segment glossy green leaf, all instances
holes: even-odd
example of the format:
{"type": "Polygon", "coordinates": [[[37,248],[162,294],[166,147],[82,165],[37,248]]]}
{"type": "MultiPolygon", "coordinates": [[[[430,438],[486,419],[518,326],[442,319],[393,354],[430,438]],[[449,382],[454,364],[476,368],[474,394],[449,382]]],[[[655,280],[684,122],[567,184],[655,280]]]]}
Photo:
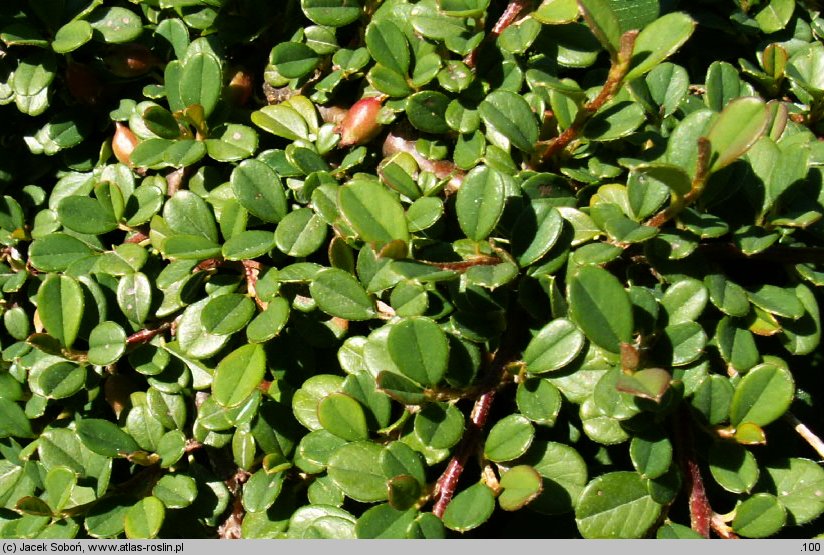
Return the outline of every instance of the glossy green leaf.
{"type": "Polygon", "coordinates": [[[319,56],[311,48],[304,44],[295,42],[282,42],[274,47],[270,55],[270,62],[278,73],[284,77],[291,79],[303,77],[313,71],[317,66],[320,61],[319,56]]]}
{"type": "Polygon", "coordinates": [[[750,370],[736,386],[730,409],[730,422],[735,426],[741,423],[750,422],[760,426],[764,426],[779,418],[789,408],[794,396],[795,386],[792,374],[785,368],[768,363],[764,363],[750,370]]]}
{"type": "Polygon", "coordinates": [[[540,374],[558,370],[568,365],[576,358],[583,348],[585,343],[585,336],[573,323],[568,320],[562,318],[553,321],[542,328],[532,339],[524,352],[523,358],[529,372],[533,374],[540,374]]]}
{"type": "Polygon", "coordinates": [[[391,327],[387,339],[387,348],[392,361],[404,375],[419,384],[426,386],[434,386],[441,381],[447,368],[449,353],[449,345],[446,335],[435,322],[427,318],[408,318],[391,327]]]}
{"type": "Polygon", "coordinates": [[[409,234],[402,207],[396,196],[379,183],[369,180],[359,180],[345,185],[339,189],[338,201],[342,214],[363,240],[369,242],[385,243],[395,240],[408,241],[409,234]]]}
{"type": "Polygon", "coordinates": [[[479,166],[467,174],[457,195],[456,208],[459,225],[468,238],[478,241],[485,239],[494,229],[503,213],[506,187],[503,175],[496,170],[486,166],[479,166]]]}
{"type": "Polygon", "coordinates": [[[534,438],[534,428],[528,419],[521,415],[513,414],[503,418],[491,428],[484,445],[484,455],[492,461],[501,462],[516,459],[527,451],[534,438]]]}
{"type": "Polygon", "coordinates": [[[386,480],[381,470],[379,461],[383,448],[379,445],[369,442],[357,442],[344,445],[337,449],[329,459],[327,470],[328,474],[347,496],[357,501],[366,502],[374,502],[384,500],[387,494],[385,481],[386,480]]]}
{"type": "Polygon", "coordinates": [[[358,441],[368,439],[369,434],[364,410],[360,403],[348,395],[341,393],[332,393],[322,399],[318,405],[318,419],[321,425],[329,432],[347,441],[358,441]]]}
{"type": "Polygon", "coordinates": [[[711,149],[710,171],[717,171],[730,164],[748,150],[766,131],[768,120],[768,112],[764,103],[761,99],[753,97],[747,97],[734,100],[727,105],[710,128],[706,137],[710,141],[711,149]],[[746,121],[746,125],[741,124],[746,121]]]}
{"type": "Polygon", "coordinates": [[[192,504],[195,500],[197,496],[197,485],[195,479],[189,476],[180,474],[175,475],[169,474],[160,479],[154,486],[152,490],[152,495],[161,501],[166,508],[171,509],[179,509],[184,508],[192,504]]]}
{"type": "Polygon", "coordinates": [[[714,443],[709,449],[709,468],[713,477],[719,485],[728,491],[736,493],[747,493],[753,488],[759,477],[759,468],[753,455],[749,450],[742,446],[734,443],[714,443]]]}
{"type": "Polygon", "coordinates": [[[147,276],[141,272],[135,272],[125,276],[118,282],[117,293],[117,297],[118,305],[125,316],[131,321],[139,324],[144,322],[149,315],[152,299],[152,286],[147,276]]]}
{"type": "Polygon", "coordinates": [[[590,29],[602,45],[610,54],[614,58],[620,48],[621,31],[618,17],[607,0],[578,0],[578,4],[585,21],[590,29]]]}
{"type": "Polygon", "coordinates": [[[696,23],[691,17],[682,12],[671,12],[659,18],[645,27],[639,34],[636,40],[630,69],[625,78],[628,82],[649,72],[664,60],[676,52],[690,37],[695,29],[696,23]]]}
{"type": "Polygon", "coordinates": [[[406,38],[391,19],[384,20],[373,20],[367,27],[365,35],[366,46],[373,59],[387,68],[402,75],[408,74],[410,62],[410,56],[406,38]]]}
{"type": "Polygon", "coordinates": [[[546,425],[553,425],[560,411],[563,400],[560,392],[549,380],[537,378],[531,378],[519,383],[516,394],[516,401],[519,412],[533,422],[546,425]]]}
{"type": "Polygon", "coordinates": [[[422,443],[436,449],[448,449],[459,442],[464,433],[464,417],[460,410],[452,404],[434,403],[426,406],[414,417],[414,433],[422,443]]]}
{"type": "Polygon", "coordinates": [[[642,477],[652,479],[657,478],[665,474],[669,469],[672,462],[673,449],[670,440],[666,436],[660,435],[654,435],[646,436],[640,435],[635,437],[631,440],[630,447],[630,455],[633,465],[642,477]]]}
{"type": "Polygon", "coordinates": [[[824,512],[824,500],[819,493],[824,483],[824,470],[816,463],[808,459],[796,458],[789,458],[767,464],[763,467],[769,479],[772,493],[776,495],[787,512],[788,520],[794,524],[799,525],[812,521],[824,512]]]}
{"type": "Polygon", "coordinates": [[[583,537],[589,539],[603,538],[610,539],[643,537],[655,522],[660,514],[662,507],[651,498],[644,480],[638,474],[631,472],[611,472],[600,476],[588,483],[583,492],[575,513],[578,528],[583,537]]]}
{"type": "Polygon", "coordinates": [[[533,500],[541,493],[543,486],[542,476],[534,469],[527,465],[518,465],[508,470],[502,475],[499,483],[503,491],[501,493],[498,498],[498,504],[503,510],[510,511],[518,510],[529,504],[533,500]]]}
{"type": "Polygon", "coordinates": [[[262,347],[258,345],[251,344],[240,347],[222,359],[215,370],[212,391],[214,399],[221,405],[225,407],[235,407],[242,403],[260,384],[266,372],[266,355],[262,347]]]}
{"type": "Polygon", "coordinates": [[[66,347],[71,347],[78,335],[84,312],[84,296],[80,284],[74,279],[65,275],[50,274],[40,286],[37,293],[38,314],[47,332],[66,347]]]}
{"type": "Polygon", "coordinates": [[[157,497],[149,496],[138,501],[126,512],[125,519],[125,530],[127,538],[132,539],[142,539],[153,538],[157,536],[165,518],[165,508],[163,504],[157,497]]]}
{"type": "Polygon", "coordinates": [[[324,220],[308,208],[302,208],[293,211],[286,215],[277,227],[275,234],[275,243],[280,250],[290,256],[298,258],[307,257],[320,248],[326,239],[327,233],[327,226],[324,220]]]}
{"type": "Polygon", "coordinates": [[[286,197],[280,179],[272,169],[265,163],[252,159],[241,162],[233,171],[231,177],[231,185],[239,203],[252,214],[264,221],[278,223],[287,213],[286,197]]]}
{"type": "Polygon", "coordinates": [[[406,114],[411,124],[417,129],[426,133],[441,134],[448,132],[450,128],[445,119],[446,110],[450,100],[447,96],[442,93],[435,91],[423,91],[414,94],[408,97],[406,103],[406,114]]]}
{"type": "Polygon", "coordinates": [[[141,18],[136,14],[130,10],[120,7],[105,7],[101,6],[92,12],[88,20],[95,32],[107,43],[124,43],[135,40],[141,35],[143,30],[141,18]]]}
{"type": "Polygon", "coordinates": [[[446,527],[457,532],[465,532],[476,528],[485,522],[491,517],[495,507],[495,497],[491,490],[482,483],[477,483],[458,493],[449,504],[443,514],[443,522],[446,527]]]}
{"type": "Polygon", "coordinates": [[[116,457],[140,450],[134,439],[115,424],[106,420],[86,418],[77,423],[77,433],[85,446],[91,451],[107,457],[116,457]]]}
{"type": "Polygon", "coordinates": [[[568,284],[570,309],[572,317],[588,338],[597,345],[612,352],[619,352],[620,344],[631,342],[633,327],[633,314],[628,295],[616,278],[605,270],[594,266],[583,266],[575,271],[568,284]]]}
{"type": "Polygon", "coordinates": [[[372,300],[356,279],[350,273],[334,268],[328,268],[318,273],[310,286],[310,293],[320,309],[330,315],[349,320],[367,320],[373,318],[375,314],[372,300]]]}
{"type": "Polygon", "coordinates": [[[524,98],[510,91],[500,90],[491,93],[483,100],[479,106],[480,115],[485,124],[508,139],[518,149],[528,153],[532,152],[538,139],[538,127],[534,114],[524,98]]]}
{"type": "Polygon", "coordinates": [[[782,528],[786,520],[786,511],[775,496],[765,493],[758,493],[747,499],[737,506],[732,524],[732,529],[743,537],[752,538],[764,538],[773,535],[782,528]]]}
{"type": "Polygon", "coordinates": [[[220,97],[222,88],[222,73],[221,64],[218,58],[210,53],[198,52],[186,58],[180,76],[180,97],[185,106],[199,105],[203,108],[204,116],[208,117],[214,110],[220,97]]]}
{"type": "Polygon", "coordinates": [[[313,22],[320,25],[326,25],[332,27],[339,27],[347,25],[356,21],[361,14],[362,10],[362,3],[358,0],[301,0],[301,7],[305,15],[313,22]]]}
{"type": "Polygon", "coordinates": [[[82,20],[74,20],[64,25],[56,32],[51,46],[54,51],[58,53],[67,53],[75,50],[92,39],[94,29],[89,22],[82,20]]]}
{"type": "Polygon", "coordinates": [[[239,294],[228,294],[214,297],[205,304],[201,313],[201,321],[205,330],[209,333],[220,335],[230,335],[243,329],[249,322],[256,311],[254,302],[248,296],[239,294]]]}
{"type": "Polygon", "coordinates": [[[56,272],[65,270],[71,263],[90,255],[94,252],[87,244],[72,236],[64,233],[54,233],[34,240],[29,251],[30,259],[35,268],[48,272],[56,272]]]}

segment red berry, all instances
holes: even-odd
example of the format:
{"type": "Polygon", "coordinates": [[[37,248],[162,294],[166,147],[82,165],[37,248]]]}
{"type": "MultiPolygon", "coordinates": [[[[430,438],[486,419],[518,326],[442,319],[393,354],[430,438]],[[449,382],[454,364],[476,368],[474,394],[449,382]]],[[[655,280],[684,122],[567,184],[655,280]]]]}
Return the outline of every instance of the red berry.
{"type": "Polygon", "coordinates": [[[149,48],[139,43],[128,43],[130,44],[113,45],[109,53],[104,60],[110,72],[119,77],[128,78],[140,76],[146,73],[159,64],[159,61],[149,48]]]}
{"type": "Polygon", "coordinates": [[[339,127],[341,138],[339,146],[344,147],[368,143],[381,131],[382,125],[377,121],[377,117],[382,107],[382,101],[375,97],[367,97],[358,101],[350,108],[339,127]]]}
{"type": "Polygon", "coordinates": [[[131,167],[131,154],[139,142],[137,138],[129,127],[119,122],[115,122],[116,129],[112,141],[112,149],[117,160],[126,165],[131,167]]]}
{"type": "Polygon", "coordinates": [[[74,99],[83,104],[90,105],[96,105],[102,96],[103,89],[101,84],[97,77],[96,73],[89,67],[85,65],[77,63],[69,63],[65,73],[65,79],[68,91],[74,99]]]}

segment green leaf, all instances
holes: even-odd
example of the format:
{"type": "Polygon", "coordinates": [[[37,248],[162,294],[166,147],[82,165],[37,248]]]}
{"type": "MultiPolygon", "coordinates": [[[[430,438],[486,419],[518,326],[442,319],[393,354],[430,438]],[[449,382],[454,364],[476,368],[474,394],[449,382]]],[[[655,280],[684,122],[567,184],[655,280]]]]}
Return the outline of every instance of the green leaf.
{"type": "Polygon", "coordinates": [[[438,0],[441,11],[451,16],[464,17],[476,17],[483,14],[490,4],[490,0],[438,0]]]}
{"type": "Polygon", "coordinates": [[[333,453],[328,462],[327,471],[332,480],[341,488],[347,497],[363,502],[376,502],[386,499],[386,480],[380,468],[380,459],[383,447],[374,443],[362,441],[342,445],[333,453]]]}
{"type": "Polygon", "coordinates": [[[635,472],[610,472],[594,479],[585,487],[575,512],[576,522],[581,535],[587,539],[642,538],[659,517],[662,507],[651,498],[645,481],[635,472]]]}
{"type": "Polygon", "coordinates": [[[263,512],[273,505],[281,491],[284,478],[284,474],[280,472],[272,474],[267,473],[265,469],[258,469],[243,486],[243,491],[242,502],[244,509],[252,513],[263,512]]]}
{"type": "Polygon", "coordinates": [[[171,230],[180,234],[187,234],[198,235],[214,243],[218,241],[218,233],[213,212],[204,200],[189,190],[180,190],[164,204],[163,216],[171,230]]]}
{"type": "Polygon", "coordinates": [[[706,137],[711,142],[711,149],[710,172],[715,172],[730,164],[752,147],[759,138],[766,132],[769,121],[769,113],[763,100],[755,97],[743,97],[730,102],[723,110],[708,131],[706,137]]]}
{"type": "Polygon", "coordinates": [[[179,474],[167,474],[161,478],[155,485],[152,490],[152,495],[161,501],[166,508],[171,509],[180,509],[190,506],[195,500],[197,496],[197,485],[195,479],[190,476],[179,474]]]}
{"type": "Polygon", "coordinates": [[[502,474],[499,484],[503,490],[498,498],[499,506],[504,510],[509,511],[513,511],[521,509],[535,499],[541,492],[543,487],[542,477],[536,470],[527,465],[519,465],[511,468],[502,474]]]}
{"type": "Polygon", "coordinates": [[[382,504],[366,510],[358,520],[355,528],[358,539],[405,539],[407,531],[414,521],[418,513],[416,509],[398,510],[387,504],[382,504]]]}
{"type": "Polygon", "coordinates": [[[535,10],[532,15],[536,20],[543,24],[550,24],[552,25],[565,23],[569,23],[576,20],[579,14],[578,6],[576,0],[544,0],[535,10]]]}
{"type": "Polygon", "coordinates": [[[672,325],[696,321],[704,310],[709,300],[709,294],[704,284],[695,279],[689,278],[677,282],[669,287],[660,302],[667,314],[668,324],[672,325]]]}
{"type": "Polygon", "coordinates": [[[788,514],[788,521],[796,525],[806,524],[824,513],[824,498],[819,494],[824,486],[824,470],[816,463],[808,459],[796,458],[791,458],[769,463],[763,467],[769,479],[772,493],[776,495],[788,514]]]}
{"type": "Polygon", "coordinates": [[[29,380],[33,392],[46,398],[55,399],[67,398],[82,390],[86,380],[86,368],[70,362],[60,362],[45,367],[39,366],[32,369],[29,380]]]}
{"type": "Polygon", "coordinates": [[[531,202],[521,213],[515,223],[512,233],[512,253],[522,268],[536,262],[548,252],[556,243],[561,236],[564,226],[564,221],[560,214],[550,203],[540,202],[531,202]]]}
{"type": "Polygon", "coordinates": [[[621,31],[619,19],[607,0],[578,0],[578,4],[581,12],[588,26],[600,43],[609,53],[612,58],[615,58],[620,47],[621,31]]]}
{"type": "Polygon", "coordinates": [[[777,533],[784,525],[786,521],[786,511],[777,498],[771,494],[763,493],[758,493],[747,499],[737,506],[732,524],[732,529],[743,537],[752,538],[765,538],[777,533]]]}
{"type": "Polygon", "coordinates": [[[527,101],[521,96],[510,91],[498,90],[489,94],[479,105],[479,111],[482,119],[487,127],[491,128],[505,137],[518,149],[528,153],[533,151],[539,135],[537,121],[527,101]]]}
{"type": "Polygon", "coordinates": [[[563,401],[560,391],[548,379],[530,378],[519,383],[516,394],[516,401],[519,412],[534,423],[552,426],[558,417],[563,401]]]}
{"type": "Polygon", "coordinates": [[[278,73],[284,77],[290,79],[302,77],[314,71],[320,61],[320,57],[309,47],[304,44],[295,42],[283,42],[276,45],[272,50],[270,56],[270,62],[278,73]]]}
{"type": "Polygon", "coordinates": [[[303,258],[308,256],[319,249],[323,244],[327,235],[327,227],[326,222],[309,208],[300,208],[289,213],[283,218],[277,228],[275,234],[275,241],[279,250],[292,257],[303,258]]]}
{"type": "Polygon", "coordinates": [[[647,73],[657,66],[664,60],[676,52],[690,37],[695,29],[696,23],[691,17],[682,12],[671,12],[657,19],[643,28],[636,39],[632,58],[631,67],[626,76],[624,81],[629,82],[647,73]]]}
{"type": "Polygon", "coordinates": [[[366,47],[374,60],[390,70],[405,76],[409,71],[410,59],[408,44],[405,36],[399,28],[389,19],[371,20],[367,27],[365,35],[366,47]]]}
{"type": "Polygon", "coordinates": [[[395,195],[378,182],[369,180],[356,180],[345,185],[339,189],[338,202],[341,212],[351,226],[365,242],[387,243],[394,240],[409,241],[409,234],[403,208],[395,195]]]}
{"type": "Polygon", "coordinates": [[[445,116],[450,100],[447,96],[442,93],[435,91],[422,91],[411,95],[407,98],[405,111],[410,123],[417,129],[426,133],[441,134],[447,133],[450,129],[446,121],[445,116]]]}
{"type": "Polygon", "coordinates": [[[488,520],[494,511],[495,505],[495,498],[492,490],[482,483],[477,483],[458,493],[449,504],[443,514],[443,522],[446,527],[457,532],[465,532],[476,528],[488,520]]]}
{"type": "Polygon", "coordinates": [[[115,424],[107,420],[86,418],[77,423],[77,433],[85,446],[90,450],[98,454],[108,457],[116,457],[137,451],[139,447],[133,438],[115,424]]]}
{"type": "Polygon", "coordinates": [[[211,53],[203,52],[198,52],[186,58],[181,71],[179,84],[180,92],[180,97],[185,106],[200,105],[203,109],[204,117],[208,118],[214,110],[220,97],[222,89],[222,72],[220,60],[211,53]]]}
{"type": "Polygon", "coordinates": [[[225,242],[221,249],[223,257],[229,260],[245,260],[254,259],[264,255],[270,251],[275,247],[275,236],[271,231],[259,230],[248,230],[234,235],[225,242]]]}
{"type": "Polygon", "coordinates": [[[94,235],[104,234],[117,228],[118,222],[112,213],[106,210],[97,200],[83,196],[70,196],[63,199],[58,205],[57,211],[60,221],[66,228],[79,233],[94,235]]]}
{"type": "Polygon", "coordinates": [[[208,154],[211,158],[222,162],[239,161],[251,157],[258,148],[258,135],[256,131],[248,126],[236,124],[227,124],[211,131],[210,138],[205,141],[208,154]]]}
{"type": "Polygon", "coordinates": [[[362,6],[360,0],[301,0],[301,7],[306,17],[317,24],[333,27],[339,27],[347,25],[354,22],[360,17],[362,10],[362,6]]]}
{"type": "Polygon", "coordinates": [[[58,272],[63,271],[74,262],[90,255],[94,252],[87,244],[72,236],[58,232],[36,239],[31,245],[29,252],[30,261],[35,268],[45,272],[58,272]]]}
{"type": "Polygon", "coordinates": [[[35,437],[30,421],[21,407],[15,401],[0,397],[0,437],[4,438],[9,437],[30,438],[35,437]]]}
{"type": "Polygon", "coordinates": [[[544,326],[532,339],[523,354],[523,359],[527,366],[527,370],[532,374],[540,374],[559,370],[571,363],[583,349],[585,342],[584,334],[571,322],[567,319],[559,318],[544,326]]]}
{"type": "Polygon", "coordinates": [[[92,12],[88,20],[95,32],[107,43],[124,43],[133,41],[141,35],[143,30],[141,18],[133,12],[127,9],[120,7],[105,7],[101,6],[92,12]]]}
{"type": "Polygon", "coordinates": [[[750,305],[746,291],[741,287],[735,283],[726,279],[722,274],[711,274],[704,277],[704,282],[707,288],[711,302],[722,312],[730,316],[737,317],[742,317],[747,315],[750,309],[750,305]]]}
{"type": "Polygon", "coordinates": [[[327,268],[318,273],[310,285],[309,291],[320,309],[330,315],[349,320],[368,320],[376,316],[372,299],[361,286],[357,279],[347,272],[336,268],[327,268]]]}
{"type": "Polygon", "coordinates": [[[438,384],[446,372],[449,355],[449,344],[445,333],[434,321],[428,318],[418,317],[405,319],[390,328],[387,338],[387,349],[392,360],[401,372],[407,377],[419,384],[426,386],[433,386],[438,384]]]}
{"type": "Polygon", "coordinates": [[[783,323],[783,333],[781,337],[782,343],[788,351],[796,355],[804,355],[812,352],[819,346],[821,334],[821,321],[818,303],[812,290],[803,284],[797,284],[795,291],[796,295],[804,307],[805,315],[794,321],[787,321],[783,323]]]}
{"type": "Polygon", "coordinates": [[[266,222],[278,223],[285,216],[288,210],[285,193],[279,177],[268,165],[258,160],[251,159],[241,162],[231,173],[231,185],[239,203],[253,215],[266,222]]]}
{"type": "Polygon", "coordinates": [[[65,347],[71,347],[78,335],[84,312],[84,299],[83,292],[79,284],[75,279],[65,275],[50,274],[41,285],[37,293],[37,303],[40,320],[48,333],[55,338],[65,347]]]}
{"type": "Polygon", "coordinates": [[[617,279],[607,271],[595,266],[582,266],[575,271],[569,280],[568,291],[571,316],[589,339],[597,345],[616,354],[620,351],[620,343],[631,343],[634,324],[631,302],[628,295],[617,279]]]}
{"type": "Polygon", "coordinates": [[[672,462],[672,445],[668,437],[661,435],[640,435],[632,438],[630,445],[630,455],[633,465],[642,477],[652,479],[662,476],[668,471],[672,462]]]}
{"type": "Polygon", "coordinates": [[[64,54],[75,50],[91,40],[94,30],[89,22],[82,20],[74,20],[62,26],[55,34],[54,39],[51,45],[53,50],[58,53],[64,54]]]}
{"type": "Polygon", "coordinates": [[[730,421],[733,426],[746,422],[750,422],[762,427],[776,420],[787,411],[794,397],[795,387],[792,375],[786,368],[768,363],[764,363],[747,372],[735,388],[730,409],[730,421]]]}
{"type": "Polygon", "coordinates": [[[162,502],[157,498],[152,496],[142,498],[136,503],[126,512],[124,525],[127,538],[132,539],[147,539],[157,537],[165,518],[165,508],[162,502]]]}
{"type": "Polygon", "coordinates": [[[529,449],[534,437],[534,427],[528,419],[521,415],[511,414],[498,421],[489,432],[484,445],[484,454],[486,458],[496,462],[501,462],[515,459],[522,455],[529,449]]]}
{"type": "Polygon", "coordinates": [[[710,448],[708,461],[711,474],[718,484],[726,490],[736,493],[748,493],[755,485],[759,476],[759,468],[753,454],[743,446],[734,443],[716,442],[710,448]]]}
{"type": "Polygon", "coordinates": [[[492,168],[485,166],[478,166],[467,174],[458,192],[455,206],[459,225],[468,238],[478,241],[484,240],[495,228],[503,212],[505,200],[506,186],[503,174],[492,168]]]}
{"type": "Polygon", "coordinates": [[[282,103],[283,104],[268,105],[252,113],[251,119],[254,124],[268,132],[291,141],[299,139],[309,139],[309,129],[306,121],[296,109],[289,105],[282,103]]]}
{"type": "Polygon", "coordinates": [[[244,329],[256,311],[255,304],[249,296],[238,294],[228,294],[214,297],[205,304],[201,314],[201,321],[205,330],[209,333],[220,335],[229,335],[244,329]]]}
{"type": "Polygon", "coordinates": [[[136,272],[122,277],[118,283],[117,292],[117,296],[118,306],[126,317],[131,321],[140,324],[144,322],[148,316],[151,308],[152,294],[152,286],[147,276],[141,272],[136,272]]]}
{"type": "Polygon", "coordinates": [[[365,413],[360,403],[348,395],[341,393],[332,393],[321,400],[318,406],[318,419],[321,425],[329,432],[347,441],[358,441],[368,439],[369,435],[365,413]]]}
{"type": "Polygon", "coordinates": [[[215,370],[212,388],[213,397],[217,403],[224,407],[234,407],[240,405],[260,384],[266,374],[266,355],[261,345],[249,344],[238,348],[222,359],[215,370]]]}
{"type": "Polygon", "coordinates": [[[420,412],[415,415],[414,424],[414,433],[422,443],[435,449],[447,449],[457,444],[464,432],[464,417],[460,410],[452,404],[438,403],[432,403],[424,407],[420,412]]]}
{"type": "Polygon", "coordinates": [[[796,5],[795,0],[769,0],[754,16],[755,20],[762,32],[768,34],[777,32],[785,28],[789,22],[795,10],[796,5]]]}

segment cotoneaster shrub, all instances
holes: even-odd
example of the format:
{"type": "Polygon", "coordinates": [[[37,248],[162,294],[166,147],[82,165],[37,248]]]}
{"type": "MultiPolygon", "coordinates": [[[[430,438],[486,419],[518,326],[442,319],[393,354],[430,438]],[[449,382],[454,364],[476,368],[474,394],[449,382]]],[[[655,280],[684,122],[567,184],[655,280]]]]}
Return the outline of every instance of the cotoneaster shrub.
{"type": "Polygon", "coordinates": [[[824,280],[824,142],[824,25],[815,3],[790,0],[492,0],[4,0],[0,5],[0,220],[2,308],[0,390],[0,538],[237,538],[644,537],[810,537],[821,533],[824,498],[822,391],[820,288],[824,280]]]}

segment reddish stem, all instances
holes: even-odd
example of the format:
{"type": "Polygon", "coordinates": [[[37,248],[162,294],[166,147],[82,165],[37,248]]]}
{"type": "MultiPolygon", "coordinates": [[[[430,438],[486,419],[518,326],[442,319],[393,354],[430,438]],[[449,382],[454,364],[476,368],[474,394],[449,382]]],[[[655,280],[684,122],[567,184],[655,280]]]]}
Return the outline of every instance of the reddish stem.
{"type": "Polygon", "coordinates": [[[127,345],[137,345],[146,343],[150,341],[158,335],[172,328],[172,322],[166,322],[153,329],[143,329],[127,337],[126,341],[127,345]]]}
{"type": "Polygon", "coordinates": [[[456,488],[470,454],[475,450],[476,444],[485,425],[494,399],[495,389],[492,389],[479,397],[474,406],[470,418],[470,424],[456,452],[452,457],[437,483],[438,499],[433,508],[433,513],[440,518],[453,498],[456,488]]]}
{"type": "MultiPolygon", "coordinates": [[[[495,39],[507,28],[516,21],[521,12],[531,6],[531,0],[511,0],[493,27],[491,31],[484,39],[484,43],[488,43],[495,39]]],[[[465,57],[464,62],[468,67],[472,68],[476,65],[479,52],[481,45],[472,51],[465,57]]]]}
{"type": "Polygon", "coordinates": [[[683,471],[686,477],[685,485],[689,493],[689,506],[691,521],[691,528],[705,538],[709,538],[711,524],[713,515],[713,511],[707,498],[699,466],[695,458],[694,441],[690,424],[692,419],[685,409],[677,420],[675,438],[683,471]]]}

